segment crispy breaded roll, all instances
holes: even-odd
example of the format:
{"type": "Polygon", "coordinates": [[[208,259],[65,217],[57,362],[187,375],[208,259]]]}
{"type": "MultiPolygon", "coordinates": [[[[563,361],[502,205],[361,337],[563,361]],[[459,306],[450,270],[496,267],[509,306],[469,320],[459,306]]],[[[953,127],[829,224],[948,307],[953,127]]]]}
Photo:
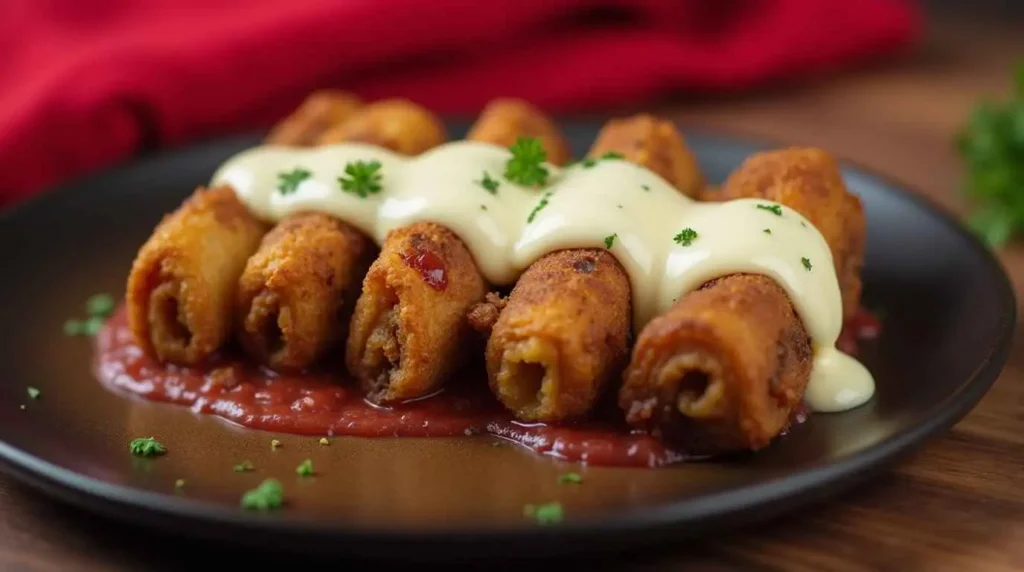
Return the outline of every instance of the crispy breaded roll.
{"type": "Polygon", "coordinates": [[[543,113],[525,100],[508,98],[501,98],[492,101],[485,107],[480,116],[467,134],[466,139],[474,141],[485,142],[505,147],[511,147],[519,136],[535,137],[539,139],[547,155],[547,161],[554,165],[564,165],[571,160],[571,151],[567,141],[554,123],[543,113]]]}
{"type": "MultiPolygon", "coordinates": [[[[249,261],[241,279],[238,298],[238,312],[241,317],[240,338],[243,347],[255,358],[277,370],[296,370],[308,367],[330,350],[339,339],[343,339],[360,291],[362,281],[377,250],[371,239],[350,225],[328,216],[299,213],[285,218],[264,239],[257,253],[249,261]]],[[[411,112],[404,102],[367,105],[367,113],[344,120],[339,127],[354,121],[361,127],[333,134],[335,142],[356,141],[372,142],[398,152],[418,154],[444,141],[434,136],[421,137],[411,132],[425,123],[440,123],[429,111],[418,108],[411,112]],[[405,123],[410,113],[414,113],[420,120],[405,123]]]]}
{"type": "Polygon", "coordinates": [[[343,336],[358,289],[376,249],[371,241],[354,228],[330,216],[318,213],[300,213],[284,219],[265,235],[257,252],[250,258],[240,279],[237,299],[241,320],[239,337],[244,350],[277,371],[298,370],[310,366],[343,336]]]}
{"type": "Polygon", "coordinates": [[[448,139],[444,124],[436,115],[425,108],[406,99],[389,99],[372,103],[361,108],[354,113],[345,121],[340,123],[323,133],[316,143],[322,145],[341,142],[363,142],[381,146],[406,155],[414,155],[443,143],[448,139]]]}
{"type": "MultiPolygon", "coordinates": [[[[807,332],[783,289],[768,277],[739,274],[722,277],[683,297],[667,313],[651,321],[638,335],[619,395],[619,403],[631,425],[646,429],[695,454],[711,454],[762,448],[785,429],[809,382],[812,356],[807,332]]],[[[787,149],[752,156],[732,174],[716,198],[762,197],[787,205],[814,223],[830,245],[837,269],[855,269],[849,280],[859,293],[859,270],[863,249],[863,216],[858,201],[846,192],[833,159],[823,152],[811,149],[787,149]]]]}
{"type": "Polygon", "coordinates": [[[465,245],[455,234],[440,225],[425,222],[394,230],[386,238],[379,257],[372,264],[364,282],[351,323],[347,346],[346,359],[349,370],[361,382],[368,399],[381,405],[425,396],[440,388],[442,382],[461,365],[468,353],[463,345],[468,338],[468,326],[465,316],[470,307],[485,296],[486,284],[465,245]]]}
{"type": "Polygon", "coordinates": [[[631,426],[643,429],[684,451],[698,455],[764,448],[788,425],[794,407],[800,402],[811,370],[811,349],[809,339],[785,292],[772,279],[756,275],[733,275],[711,282],[677,302],[667,312],[648,323],[639,336],[618,397],[631,426]]]}
{"type": "Polygon", "coordinates": [[[694,153],[689,149],[682,135],[671,121],[646,114],[639,114],[630,117],[610,120],[603,127],[588,154],[591,157],[599,157],[608,152],[617,152],[626,155],[629,160],[656,173],[686,196],[696,198],[706,183],[694,153]]]}
{"type": "Polygon", "coordinates": [[[603,249],[574,249],[554,252],[539,259],[523,273],[513,290],[491,333],[485,353],[490,387],[499,400],[522,421],[553,421],[581,416],[588,412],[607,383],[620,372],[628,356],[628,340],[630,324],[630,286],[628,277],[613,255],[603,249]]]}
{"type": "Polygon", "coordinates": [[[338,90],[321,90],[310,94],[296,111],[272,127],[264,141],[269,144],[307,146],[315,144],[327,130],[347,120],[363,103],[359,97],[349,92],[338,90]]]}
{"type": "MultiPolygon", "coordinates": [[[[485,351],[489,383],[494,394],[519,420],[553,422],[582,417],[591,409],[601,393],[620,374],[628,358],[628,345],[631,326],[631,290],[627,273],[610,253],[598,249],[571,249],[551,253],[534,263],[519,279],[491,331],[485,351]]],[[[613,150],[629,161],[657,169],[671,181],[688,185],[701,178],[687,171],[693,158],[671,123],[640,115],[629,119],[608,121],[587,156],[595,158],[613,150]]],[[[488,314],[477,308],[471,318],[488,314]]]]}
{"type": "Polygon", "coordinates": [[[821,149],[794,147],[758,153],[751,156],[727,178],[720,190],[705,192],[704,199],[727,200],[738,198],[763,198],[784,204],[803,214],[821,233],[830,247],[843,299],[844,317],[849,318],[855,314],[860,303],[861,289],[861,270],[863,265],[866,231],[866,223],[860,199],[846,189],[837,161],[831,154],[821,149]]]}
{"type": "Polygon", "coordinates": [[[198,365],[220,348],[231,332],[235,293],[239,279],[247,260],[257,248],[266,227],[251,215],[229,187],[206,188],[201,186],[175,211],[164,217],[138,252],[127,281],[126,303],[130,328],[138,345],[162,361],[183,365],[198,365]]]}

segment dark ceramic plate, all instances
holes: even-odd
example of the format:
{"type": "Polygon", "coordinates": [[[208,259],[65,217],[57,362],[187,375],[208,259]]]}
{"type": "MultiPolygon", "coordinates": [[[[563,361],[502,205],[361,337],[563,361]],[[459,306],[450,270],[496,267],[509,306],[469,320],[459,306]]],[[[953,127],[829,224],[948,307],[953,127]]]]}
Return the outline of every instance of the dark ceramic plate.
{"type": "MultiPolygon", "coordinates": [[[[82,314],[84,299],[96,292],[122,293],[133,255],[160,219],[231,154],[258,142],[257,136],[219,141],[153,157],[58,190],[1,216],[3,280],[0,289],[0,412],[0,458],[5,471],[62,499],[127,520],[207,537],[303,550],[418,557],[477,554],[521,556],[624,548],[772,516],[848,487],[962,417],[985,393],[1005,362],[1015,316],[1015,299],[1004,273],[989,252],[951,218],[897,185],[853,166],[844,167],[849,187],[863,198],[868,214],[865,305],[885,312],[882,338],[864,347],[862,357],[879,381],[875,400],[849,413],[816,416],[766,451],[744,458],[655,469],[578,468],[586,482],[575,486],[559,485],[556,476],[569,469],[561,462],[512,447],[492,448],[490,438],[372,440],[338,439],[326,448],[315,439],[245,430],[183,408],[140,401],[109,393],[90,374],[90,340],[62,334],[63,321],[82,314]],[[290,505],[284,510],[264,515],[239,509],[240,494],[270,476],[283,480],[290,505]],[[523,504],[561,501],[566,520],[557,527],[541,527],[523,516],[523,504]],[[127,453],[130,438],[156,435],[171,451],[164,457],[140,460],[127,453]],[[293,468],[306,457],[313,458],[319,477],[298,479],[293,468]],[[232,465],[248,458],[257,470],[236,474],[232,465]],[[41,388],[41,399],[27,400],[26,385],[41,388]],[[272,435],[284,443],[276,452],[268,446],[272,435]],[[177,493],[174,484],[181,477],[188,485],[177,493]]],[[[711,180],[717,182],[761,145],[708,134],[687,134],[711,180]]],[[[598,124],[565,125],[579,155],[594,138],[598,124]]]]}

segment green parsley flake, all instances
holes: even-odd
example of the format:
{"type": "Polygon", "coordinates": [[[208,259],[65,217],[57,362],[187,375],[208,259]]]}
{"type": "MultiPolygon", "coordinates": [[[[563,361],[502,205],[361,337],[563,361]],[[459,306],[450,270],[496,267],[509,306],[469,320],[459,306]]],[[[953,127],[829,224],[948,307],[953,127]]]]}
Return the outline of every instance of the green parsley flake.
{"type": "Polygon", "coordinates": [[[584,168],[590,168],[597,164],[597,159],[591,158],[584,158],[579,164],[584,168]]]}
{"type": "Polygon", "coordinates": [[[91,316],[104,318],[108,317],[113,313],[116,304],[114,299],[110,294],[104,293],[100,293],[92,296],[86,301],[86,311],[91,316]]]}
{"type": "Polygon", "coordinates": [[[362,198],[366,198],[371,194],[379,193],[382,189],[381,181],[382,177],[380,171],[382,164],[376,160],[358,161],[348,163],[344,171],[347,176],[339,177],[337,180],[342,190],[349,193],[354,194],[362,198]]]}
{"type": "Polygon", "coordinates": [[[146,457],[162,455],[166,452],[166,448],[152,437],[138,438],[132,440],[129,447],[131,454],[141,457],[146,457]]]}
{"type": "Polygon", "coordinates": [[[255,488],[245,492],[241,498],[241,505],[244,509],[265,511],[280,508],[283,504],[283,488],[280,482],[273,478],[265,480],[255,488]]]}
{"type": "Polygon", "coordinates": [[[641,188],[645,191],[650,191],[650,187],[649,186],[645,184],[646,185],[641,185],[641,188]]]}
{"type": "Polygon", "coordinates": [[[598,161],[603,160],[619,160],[624,159],[624,155],[615,151],[609,151],[597,158],[585,158],[580,164],[585,168],[590,168],[597,164],[598,161]]]}
{"type": "Polygon", "coordinates": [[[82,333],[89,336],[95,336],[102,328],[105,322],[104,318],[97,316],[91,316],[82,323],[82,333]]]}
{"type": "Polygon", "coordinates": [[[493,179],[486,171],[483,173],[483,177],[478,183],[478,184],[493,195],[496,195],[500,184],[499,180],[493,179]]]}
{"type": "Polygon", "coordinates": [[[782,216],[782,210],[780,205],[773,205],[757,204],[756,208],[763,210],[769,211],[778,216],[782,216]]]}
{"type": "Polygon", "coordinates": [[[552,194],[549,190],[543,196],[539,202],[534,208],[529,215],[527,221],[528,223],[532,223],[537,214],[544,208],[549,204],[549,199],[552,194]]]}
{"type": "Polygon", "coordinates": [[[806,270],[809,271],[812,269],[812,265],[810,260],[808,258],[804,257],[800,259],[802,260],[801,261],[806,270]]]}
{"type": "Polygon", "coordinates": [[[537,505],[528,505],[524,506],[524,516],[534,518],[538,524],[543,525],[554,524],[562,521],[563,515],[563,510],[560,502],[552,502],[547,504],[537,505]]]}
{"type": "Polygon", "coordinates": [[[604,237],[604,241],[605,246],[607,249],[611,249],[617,237],[617,233],[604,237]]]}
{"type": "Polygon", "coordinates": [[[84,322],[74,319],[70,319],[64,322],[63,329],[64,333],[69,336],[73,336],[82,335],[83,331],[84,322]]]}
{"type": "Polygon", "coordinates": [[[234,472],[248,472],[254,470],[254,464],[250,461],[246,460],[240,463],[239,463],[234,466],[234,472]]]}
{"type": "Polygon", "coordinates": [[[40,398],[41,392],[38,388],[31,386],[27,386],[27,393],[29,398],[34,400],[40,398]]]}
{"type": "Polygon", "coordinates": [[[507,161],[504,176],[508,181],[524,186],[542,186],[546,184],[549,173],[543,163],[547,160],[547,155],[539,139],[535,138],[519,137],[515,143],[509,148],[513,156],[507,161]]]}
{"type": "Polygon", "coordinates": [[[801,226],[806,228],[807,226],[806,222],[802,221],[800,221],[801,226]]]}
{"type": "Polygon", "coordinates": [[[578,473],[572,472],[570,473],[566,473],[559,476],[558,481],[561,484],[578,484],[582,483],[582,477],[578,473]]]}
{"type": "Polygon", "coordinates": [[[301,464],[297,466],[296,471],[299,475],[304,476],[309,476],[314,474],[313,465],[311,459],[305,459],[301,464]]]}
{"type": "Polygon", "coordinates": [[[480,205],[480,209],[483,211],[484,211],[488,210],[486,206],[487,205],[480,205]]]}
{"type": "Polygon", "coordinates": [[[283,172],[278,174],[279,181],[277,189],[281,194],[286,195],[296,191],[301,182],[311,177],[312,173],[305,169],[298,167],[289,172],[283,172]]]}
{"type": "Polygon", "coordinates": [[[691,228],[685,228],[678,233],[673,237],[674,242],[683,246],[688,246],[698,237],[698,233],[691,228]]]}
{"type": "Polygon", "coordinates": [[[767,228],[763,229],[763,231],[764,233],[770,235],[772,234],[771,229],[767,228]]]}

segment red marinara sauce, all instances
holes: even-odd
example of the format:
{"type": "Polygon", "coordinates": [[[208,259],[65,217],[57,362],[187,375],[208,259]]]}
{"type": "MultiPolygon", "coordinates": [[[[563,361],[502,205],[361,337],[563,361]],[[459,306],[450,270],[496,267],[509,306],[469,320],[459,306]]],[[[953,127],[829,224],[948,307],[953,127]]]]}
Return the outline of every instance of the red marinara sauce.
{"type": "MultiPolygon", "coordinates": [[[[455,386],[429,397],[390,407],[375,406],[366,401],[357,387],[340,372],[342,367],[291,375],[278,374],[235,356],[221,356],[205,367],[197,368],[160,364],[134,343],[123,306],[119,308],[97,335],[95,370],[101,382],[108,387],[155,401],[188,406],[198,413],[212,414],[249,428],[293,434],[364,437],[443,437],[488,435],[509,440],[543,455],[600,466],[659,467],[688,459],[687,455],[669,448],[650,436],[628,430],[614,406],[593,421],[568,425],[523,424],[514,420],[489,393],[486,384],[455,386]]],[[[794,418],[794,425],[803,421],[807,413],[802,409],[794,418]]]]}

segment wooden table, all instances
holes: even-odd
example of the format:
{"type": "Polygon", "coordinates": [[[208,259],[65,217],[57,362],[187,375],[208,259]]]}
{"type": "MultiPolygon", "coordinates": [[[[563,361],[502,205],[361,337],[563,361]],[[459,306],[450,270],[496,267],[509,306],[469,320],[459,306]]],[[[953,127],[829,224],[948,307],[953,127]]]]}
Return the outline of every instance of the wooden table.
{"type": "MultiPolygon", "coordinates": [[[[647,570],[688,566],[703,570],[770,569],[801,570],[1024,570],[1024,349],[1017,343],[1001,378],[980,405],[950,432],[929,442],[923,449],[883,475],[840,498],[777,521],[732,533],[713,542],[673,547],[627,561],[586,564],[587,568],[622,567],[647,570]]],[[[1013,60],[1024,56],[1024,21],[968,20],[961,17],[939,17],[919,52],[878,67],[725,101],[676,103],[667,111],[686,125],[723,128],[803,144],[818,145],[911,184],[946,207],[962,213],[957,188],[962,169],[950,141],[977,97],[1009,93],[1013,60]]],[[[195,561],[196,545],[135,530],[56,504],[0,476],[0,570],[105,570],[180,569],[195,561]]],[[[1009,248],[1000,254],[1020,296],[1024,289],[1024,245],[1009,248]]],[[[270,562],[264,555],[244,555],[230,560],[241,567],[270,562]]],[[[343,566],[382,569],[377,563],[339,563],[343,566]]],[[[280,565],[300,565],[300,558],[288,557],[280,565]]]]}

